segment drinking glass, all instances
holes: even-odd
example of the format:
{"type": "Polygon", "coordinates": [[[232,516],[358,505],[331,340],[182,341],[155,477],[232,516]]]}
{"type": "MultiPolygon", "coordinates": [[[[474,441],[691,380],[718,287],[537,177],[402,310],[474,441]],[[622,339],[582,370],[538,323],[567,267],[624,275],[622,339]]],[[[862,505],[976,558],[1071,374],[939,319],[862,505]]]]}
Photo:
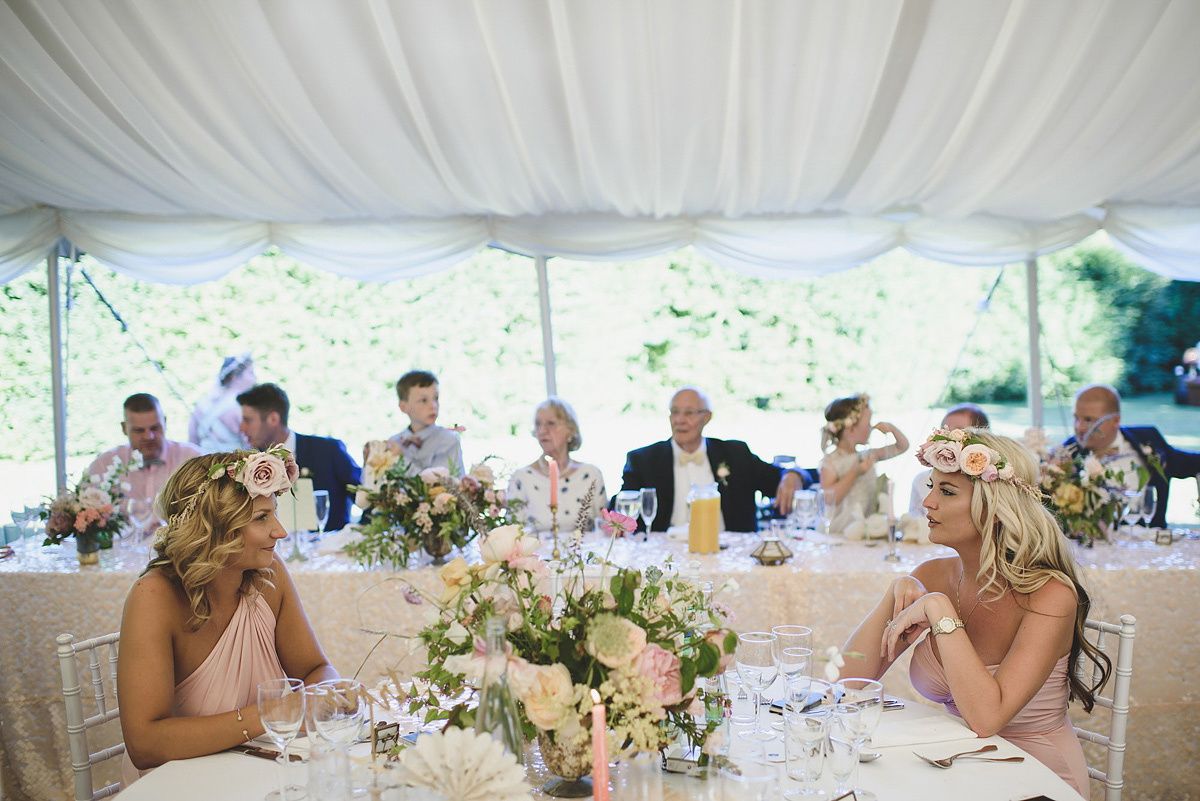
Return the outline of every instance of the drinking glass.
{"type": "Polygon", "coordinates": [[[265,681],[258,685],[258,705],[260,719],[267,733],[282,751],[276,761],[279,766],[279,789],[266,794],[265,801],[297,801],[306,797],[305,788],[287,783],[288,747],[299,731],[305,719],[305,694],[302,679],[284,678],[265,681]]]}
{"type": "Polygon", "coordinates": [[[364,688],[361,683],[350,679],[331,679],[306,688],[307,702],[313,705],[311,718],[319,734],[331,743],[339,753],[338,783],[348,792],[351,786],[349,748],[356,740],[362,727],[366,709],[364,688]]]}
{"type": "Polygon", "coordinates": [[[1156,488],[1151,485],[1147,485],[1144,490],[1141,510],[1143,521],[1143,525],[1149,527],[1156,513],[1158,502],[1156,488]]]}
{"type": "Polygon", "coordinates": [[[26,525],[29,518],[29,514],[24,505],[16,505],[11,511],[12,520],[19,530],[17,539],[13,543],[14,550],[23,550],[26,534],[26,525]]]}
{"type": "Polygon", "coordinates": [[[793,499],[793,512],[801,537],[804,530],[815,529],[818,516],[817,512],[818,504],[817,498],[818,492],[810,489],[794,490],[793,499]]]}
{"type": "Polygon", "coordinates": [[[1132,536],[1133,532],[1133,526],[1141,521],[1143,513],[1144,494],[1141,490],[1121,490],[1123,504],[1121,518],[1122,526],[1126,529],[1126,533],[1132,536]]]}
{"type": "Polygon", "coordinates": [[[778,797],[779,775],[775,765],[749,760],[743,760],[735,764],[731,764],[721,770],[721,778],[724,798],[740,801],[772,801],[778,797]]]}
{"type": "Polygon", "coordinates": [[[790,799],[821,799],[826,797],[826,793],[814,785],[821,778],[825,756],[825,742],[829,735],[831,711],[827,706],[807,711],[794,710],[785,718],[785,764],[788,777],[802,783],[802,787],[784,792],[784,797],[790,799]]]}
{"type": "Polygon", "coordinates": [[[314,498],[316,519],[318,524],[318,538],[322,537],[329,519],[330,513],[330,499],[328,490],[314,490],[313,494],[314,498]]]}
{"type": "Polygon", "coordinates": [[[778,637],[770,632],[755,631],[739,634],[735,659],[736,671],[744,686],[754,694],[754,728],[750,731],[741,733],[742,737],[754,740],[767,740],[775,738],[774,732],[762,729],[759,715],[762,693],[774,682],[778,671],[775,660],[775,650],[778,637]]]}
{"type": "MultiPolygon", "coordinates": [[[[844,707],[853,707],[858,713],[846,717],[844,729],[853,740],[857,751],[866,743],[878,725],[883,709],[884,696],[881,683],[875,680],[852,678],[839,681],[836,687],[842,691],[841,704],[835,708],[835,717],[839,716],[839,711],[844,707]]],[[[856,775],[854,791],[857,798],[873,801],[875,796],[869,792],[858,787],[856,775]]]]}
{"type": "Polygon", "coordinates": [[[635,521],[641,512],[642,504],[642,494],[640,490],[621,490],[617,495],[614,506],[616,512],[629,517],[635,521]]]}
{"type": "Polygon", "coordinates": [[[847,719],[858,713],[857,707],[839,706],[833,708],[833,715],[830,721],[827,745],[827,763],[831,773],[837,784],[833,797],[840,798],[847,794],[846,783],[855,772],[859,761],[859,748],[847,731],[847,719]]]}
{"type": "Polygon", "coordinates": [[[647,532],[650,530],[657,513],[658,505],[657,493],[656,488],[650,487],[640,489],[640,513],[647,532]]]}
{"type": "Polygon", "coordinates": [[[23,503],[25,514],[25,522],[21,529],[26,533],[23,539],[35,535],[38,522],[44,507],[43,500],[35,496],[31,496],[24,499],[23,503]]]}
{"type": "Polygon", "coordinates": [[[788,689],[788,700],[806,703],[807,693],[813,653],[811,649],[800,647],[777,647],[776,663],[778,671],[783,677],[788,689]]]}
{"type": "Polygon", "coordinates": [[[132,527],[132,542],[139,543],[146,535],[147,529],[155,516],[152,499],[147,498],[131,498],[128,503],[127,510],[132,527]]]}
{"type": "Polygon", "coordinates": [[[824,535],[830,534],[830,523],[836,512],[836,495],[834,489],[818,489],[817,494],[817,511],[819,532],[824,535]]]}

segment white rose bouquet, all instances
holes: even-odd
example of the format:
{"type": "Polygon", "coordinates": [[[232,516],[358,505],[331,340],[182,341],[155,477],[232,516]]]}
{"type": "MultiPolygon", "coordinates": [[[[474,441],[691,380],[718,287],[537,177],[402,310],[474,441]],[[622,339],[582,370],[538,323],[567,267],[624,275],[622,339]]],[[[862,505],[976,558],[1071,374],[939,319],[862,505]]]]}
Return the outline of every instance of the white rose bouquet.
{"type": "Polygon", "coordinates": [[[123,478],[132,466],[116,459],[101,476],[86,476],[72,489],[65,490],[56,497],[48,499],[48,503],[42,510],[40,516],[46,523],[46,535],[43,545],[59,544],[69,537],[97,539],[101,547],[109,547],[114,539],[128,523],[121,509],[121,503],[129,489],[123,478]]]}

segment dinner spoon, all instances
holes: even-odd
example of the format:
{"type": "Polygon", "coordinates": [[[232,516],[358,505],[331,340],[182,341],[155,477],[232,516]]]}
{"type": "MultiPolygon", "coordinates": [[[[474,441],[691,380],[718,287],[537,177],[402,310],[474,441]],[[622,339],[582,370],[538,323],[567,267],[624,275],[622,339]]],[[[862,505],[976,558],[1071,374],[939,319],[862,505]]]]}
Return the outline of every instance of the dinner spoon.
{"type": "MultiPolygon", "coordinates": [[[[1025,761],[1023,756],[1015,756],[1003,758],[997,757],[971,756],[964,756],[963,758],[972,760],[994,762],[1008,762],[1017,763],[1025,761]]],[[[917,754],[916,755],[930,764],[942,769],[948,769],[953,765],[954,758],[940,759],[936,760],[917,754]]]]}

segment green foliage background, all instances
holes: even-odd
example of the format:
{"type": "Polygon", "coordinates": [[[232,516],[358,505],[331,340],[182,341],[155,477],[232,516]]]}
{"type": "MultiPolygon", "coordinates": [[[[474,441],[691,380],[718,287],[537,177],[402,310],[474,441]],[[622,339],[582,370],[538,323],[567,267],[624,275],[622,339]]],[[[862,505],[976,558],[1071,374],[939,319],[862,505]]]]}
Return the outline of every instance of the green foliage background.
{"type": "MultiPolygon", "coordinates": [[[[536,277],[532,260],[499,251],[484,251],[447,272],[380,285],[357,282],[314,270],[278,253],[265,254],[217,281],[191,286],[140,283],[84,257],[80,265],[130,326],[126,334],[76,269],[67,290],[69,453],[89,455],[120,441],[120,402],[133,391],[151,391],[164,401],[172,438],[184,439],[190,406],[210,388],[223,356],[252,350],[260,379],[277,381],[291,394],[295,430],[341,437],[355,454],[365,440],[392,434],[407,423],[396,408],[392,384],[403,371],[419,365],[441,376],[444,424],[460,423],[481,440],[526,435],[534,404],[545,394],[536,277]],[[135,336],[165,369],[162,377],[134,343],[135,336]]],[[[586,436],[609,439],[622,417],[657,417],[673,387],[690,382],[707,388],[720,408],[813,413],[839,395],[870,390],[876,407],[926,408],[964,398],[982,402],[1024,398],[1027,348],[1024,268],[965,268],[924,261],[899,251],[854,269],[815,278],[783,281],[755,279],[719,268],[689,249],[623,265],[550,260],[550,281],[559,392],[579,410],[586,436]]],[[[1045,394],[1069,394],[1084,381],[1108,381],[1135,393],[1170,389],[1171,369],[1184,347],[1200,339],[1200,285],[1166,280],[1127,262],[1100,237],[1040,261],[1045,394]]],[[[11,282],[0,292],[0,335],[3,339],[0,459],[45,459],[53,454],[46,277],[40,269],[11,282]]],[[[621,450],[641,444],[638,432],[621,450]]]]}

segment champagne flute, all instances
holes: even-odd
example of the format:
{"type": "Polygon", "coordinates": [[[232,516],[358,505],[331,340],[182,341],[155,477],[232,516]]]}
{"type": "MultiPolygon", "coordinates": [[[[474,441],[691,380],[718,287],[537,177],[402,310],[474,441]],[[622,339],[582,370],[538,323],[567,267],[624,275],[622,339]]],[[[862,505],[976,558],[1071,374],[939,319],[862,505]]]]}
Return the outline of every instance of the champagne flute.
{"type": "Polygon", "coordinates": [[[1149,527],[1156,513],[1158,502],[1156,489],[1152,484],[1145,487],[1141,506],[1141,512],[1145,527],[1149,527]]]}
{"type": "Polygon", "coordinates": [[[774,738],[774,733],[761,728],[760,713],[762,694],[775,680],[778,670],[775,660],[775,649],[779,638],[771,632],[754,631],[739,634],[735,659],[736,671],[744,686],[754,694],[754,726],[751,731],[739,733],[746,739],[765,741],[774,738]]]}
{"type": "Polygon", "coordinates": [[[649,532],[657,513],[658,505],[657,493],[656,488],[651,487],[641,488],[640,509],[641,516],[645,526],[646,532],[649,532]]]}
{"type": "Polygon", "coordinates": [[[299,731],[305,719],[305,694],[302,680],[293,678],[266,680],[258,685],[258,703],[260,719],[267,733],[282,751],[276,761],[279,766],[279,789],[266,794],[265,801],[295,801],[307,796],[303,787],[287,784],[287,765],[288,747],[299,731]]]}
{"type": "Polygon", "coordinates": [[[324,533],[330,517],[330,498],[328,490],[314,490],[314,499],[316,519],[318,524],[317,538],[320,539],[324,533]]]}

